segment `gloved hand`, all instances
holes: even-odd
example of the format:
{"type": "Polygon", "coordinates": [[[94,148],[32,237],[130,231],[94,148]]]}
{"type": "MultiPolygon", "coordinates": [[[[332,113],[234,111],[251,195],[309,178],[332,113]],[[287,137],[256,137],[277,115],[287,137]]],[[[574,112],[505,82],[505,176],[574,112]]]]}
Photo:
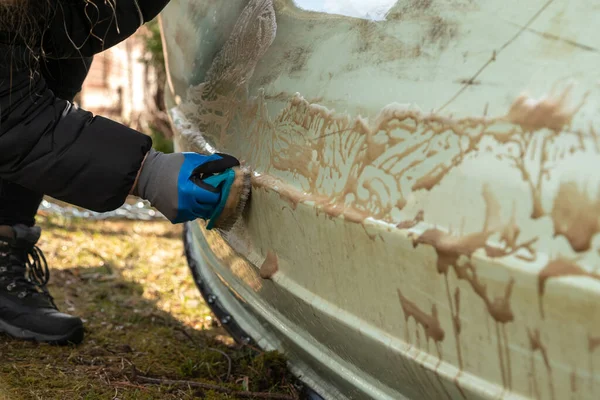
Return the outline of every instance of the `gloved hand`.
{"type": "Polygon", "coordinates": [[[239,161],[234,157],[223,154],[215,154],[208,156],[190,152],[166,154],[152,149],[147,155],[139,175],[137,183],[132,192],[135,195],[147,200],[173,223],[190,221],[199,218],[208,220],[219,203],[221,195],[220,189],[204,183],[201,179],[210,175],[223,172],[228,169],[240,165],[239,161]]]}

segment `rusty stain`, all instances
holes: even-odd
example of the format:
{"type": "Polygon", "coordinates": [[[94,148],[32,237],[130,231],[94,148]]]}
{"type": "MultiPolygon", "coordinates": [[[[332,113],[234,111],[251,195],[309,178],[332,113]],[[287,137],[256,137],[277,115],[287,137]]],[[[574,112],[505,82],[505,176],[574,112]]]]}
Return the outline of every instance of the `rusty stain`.
{"type": "Polygon", "coordinates": [[[412,220],[402,221],[395,226],[399,229],[409,229],[414,227],[419,224],[419,223],[424,221],[424,211],[420,210],[412,220]]]}
{"type": "Polygon", "coordinates": [[[501,373],[502,383],[505,388],[508,384],[507,376],[507,372],[504,358],[503,345],[503,341],[500,335],[500,328],[498,323],[496,323],[497,350],[499,359],[500,371],[501,373]]]}
{"type": "Polygon", "coordinates": [[[543,318],[544,316],[543,299],[546,284],[549,279],[561,277],[585,277],[600,281],[600,275],[596,273],[586,271],[574,262],[563,258],[558,258],[549,262],[539,273],[538,276],[538,292],[540,303],[540,312],[543,318]]]}
{"type": "MultiPolygon", "coordinates": [[[[360,19],[355,21],[349,29],[356,34],[356,44],[354,51],[358,57],[364,58],[368,58],[368,63],[376,65],[382,63],[404,58],[419,58],[422,54],[422,50],[420,44],[407,44],[401,38],[389,33],[381,24],[365,19],[360,19]]],[[[354,68],[358,67],[354,64],[354,68]]]]}
{"type": "Polygon", "coordinates": [[[506,330],[506,324],[502,324],[502,340],[504,344],[505,357],[506,361],[507,370],[506,372],[507,376],[508,388],[512,390],[512,365],[511,361],[509,344],[508,340],[508,336],[506,330]]]}
{"type": "Polygon", "coordinates": [[[296,46],[285,51],[283,55],[284,59],[289,66],[289,72],[291,73],[298,72],[305,69],[307,63],[310,55],[311,51],[305,47],[296,46]]]}
{"type": "Polygon", "coordinates": [[[461,387],[460,382],[459,380],[462,375],[462,369],[461,369],[454,378],[453,381],[455,385],[455,386],[459,391],[459,392],[464,399],[467,399],[466,393],[465,393],[463,388],[461,387]]]}
{"type": "Polygon", "coordinates": [[[407,7],[411,8],[411,9],[420,11],[425,10],[431,7],[433,0],[410,0],[407,5],[407,7]]]}
{"type": "Polygon", "coordinates": [[[573,369],[570,376],[570,383],[571,391],[573,392],[577,392],[577,376],[575,368],[573,368],[573,369]]]}
{"type": "Polygon", "coordinates": [[[278,259],[277,255],[273,251],[269,250],[264,261],[261,266],[259,272],[261,278],[266,279],[270,279],[278,270],[278,259]]]}
{"type": "MultiPolygon", "coordinates": [[[[486,247],[486,242],[493,232],[506,230],[500,219],[500,206],[488,187],[484,185],[482,194],[485,201],[486,209],[484,226],[481,232],[460,236],[455,236],[436,229],[429,229],[413,241],[415,247],[421,244],[431,245],[437,253],[437,272],[445,275],[446,283],[446,289],[451,307],[453,326],[455,333],[457,352],[460,364],[462,364],[461,349],[459,338],[461,327],[459,315],[460,307],[460,292],[455,290],[453,308],[447,277],[449,269],[453,269],[458,279],[467,281],[473,290],[483,301],[489,314],[496,321],[496,333],[498,345],[498,354],[503,385],[508,388],[512,388],[512,371],[505,324],[514,320],[514,316],[510,304],[510,300],[515,282],[514,278],[510,278],[505,288],[503,295],[491,298],[487,291],[487,286],[480,280],[475,267],[470,260],[475,251],[486,247]],[[461,263],[458,262],[461,257],[467,257],[461,263]]],[[[505,250],[511,252],[510,248],[505,250]]]]}
{"type": "Polygon", "coordinates": [[[463,370],[463,365],[462,350],[460,340],[460,334],[462,328],[460,318],[460,291],[458,286],[456,287],[454,295],[454,303],[452,300],[448,279],[448,274],[445,274],[444,276],[446,291],[448,298],[448,304],[449,304],[452,317],[452,321],[455,339],[455,343],[457,355],[459,370],[463,370]]]}
{"type": "Polygon", "coordinates": [[[593,236],[600,231],[600,199],[591,199],[584,190],[580,190],[576,182],[571,182],[561,183],[556,195],[551,213],[554,226],[555,236],[560,235],[564,236],[569,242],[574,251],[580,252],[586,251],[590,249],[593,236]]]}
{"type": "Polygon", "coordinates": [[[283,91],[273,94],[265,94],[264,97],[267,100],[278,100],[276,101],[286,102],[293,94],[283,91]]]}
{"type": "Polygon", "coordinates": [[[538,329],[530,330],[528,328],[528,336],[530,345],[530,349],[534,352],[539,350],[542,355],[544,363],[547,369],[550,370],[551,368],[548,357],[546,348],[541,342],[540,336],[540,332],[538,329]]]}
{"type": "Polygon", "coordinates": [[[600,337],[596,337],[588,336],[588,349],[590,353],[595,351],[595,350],[599,345],[600,347],[600,337]]]}
{"type": "MultiPolygon", "coordinates": [[[[467,243],[456,240],[462,238],[452,237],[448,237],[449,235],[443,232],[435,230],[428,230],[416,240],[416,244],[430,244],[435,248],[438,255],[438,260],[437,264],[438,272],[445,274],[451,266],[457,275],[458,279],[465,280],[470,284],[473,290],[484,302],[489,313],[493,319],[500,323],[504,323],[511,322],[514,318],[510,305],[510,298],[515,281],[511,278],[505,288],[505,292],[503,296],[491,299],[487,293],[487,288],[485,284],[481,282],[477,274],[477,270],[470,262],[466,262],[462,265],[457,265],[458,258],[462,255],[466,255],[470,256],[478,247],[474,249],[469,248],[467,243]]],[[[481,236],[466,236],[467,239],[481,240],[481,236]]]]}
{"type": "MultiPolygon", "coordinates": [[[[372,49],[375,44],[374,42],[375,36],[377,36],[379,32],[378,27],[376,23],[367,19],[360,19],[355,22],[355,27],[358,33],[358,38],[356,52],[361,53],[366,52],[372,49]]],[[[354,30],[354,27],[350,28],[354,30]]]]}
{"type": "Polygon", "coordinates": [[[558,132],[570,125],[573,118],[585,102],[586,95],[577,106],[568,107],[572,86],[568,86],[559,94],[552,93],[547,97],[539,99],[534,99],[525,95],[519,96],[512,104],[506,117],[506,120],[521,127],[525,131],[530,132],[540,130],[546,128],[558,132]]]}
{"type": "Polygon", "coordinates": [[[506,331],[506,323],[495,322],[497,345],[497,350],[502,381],[504,387],[512,390],[512,368],[508,338],[506,331]]]}
{"type": "Polygon", "coordinates": [[[252,177],[252,184],[254,189],[264,189],[275,190],[282,199],[286,199],[289,203],[295,209],[299,203],[309,201],[314,201],[318,211],[320,209],[328,215],[336,217],[343,216],[348,222],[362,223],[365,219],[369,217],[368,213],[352,207],[348,207],[332,202],[327,196],[310,194],[305,192],[300,192],[293,186],[275,177],[267,175],[256,175],[252,177]]]}
{"type": "MultiPolygon", "coordinates": [[[[244,139],[256,145],[249,149],[250,165],[264,164],[264,152],[270,153],[270,162],[264,165],[265,177],[270,169],[291,172],[304,187],[296,192],[285,191],[294,197],[293,203],[316,200],[319,206],[326,206],[337,215],[353,214],[352,221],[362,223],[367,216],[392,223],[391,212],[394,208],[401,209],[407,204],[403,193],[408,186],[412,191],[433,189],[443,178],[464,161],[467,155],[479,150],[479,145],[484,137],[492,137],[501,145],[517,145],[518,155],[505,155],[520,172],[531,191],[534,219],[546,215],[541,206],[541,180],[547,172],[545,150],[540,163],[539,173],[531,173],[524,160],[532,145],[532,138],[518,126],[499,132],[492,129],[496,123],[505,123],[504,118],[469,118],[454,120],[409,109],[396,104],[386,107],[372,120],[359,117],[352,119],[349,115],[339,114],[320,105],[309,102],[296,94],[275,120],[266,119],[252,124],[257,130],[244,130],[244,139]],[[423,171],[424,162],[441,150],[453,151],[454,155],[447,161],[423,171]],[[323,193],[321,182],[326,179],[340,179],[344,186],[332,192],[323,193]],[[411,136],[421,137],[416,143],[403,147],[399,146],[411,136]],[[410,184],[407,178],[416,175],[414,183],[410,184]],[[328,155],[325,149],[334,149],[334,155],[328,155]],[[359,188],[367,189],[364,195],[359,195],[359,188]],[[277,149],[272,148],[275,139],[279,145],[277,149]],[[350,173],[341,173],[348,167],[350,173]],[[440,149],[430,148],[438,144],[440,149]],[[416,156],[424,152],[426,156],[416,156]],[[376,171],[379,176],[372,175],[376,171]]],[[[229,109],[235,109],[235,103],[216,100],[205,105],[211,110],[223,107],[222,118],[212,115],[209,121],[204,112],[201,117],[211,124],[197,123],[201,127],[218,122],[220,127],[214,126],[213,132],[224,140],[220,147],[225,146],[228,136],[224,134],[232,117],[229,109]]],[[[238,111],[246,114],[253,120],[264,106],[264,99],[259,96],[254,103],[246,105],[247,109],[238,111]]],[[[543,149],[552,143],[545,135],[540,144],[543,149]]],[[[492,248],[489,256],[502,256],[492,248]]],[[[199,105],[195,100],[192,106],[197,110],[199,105]]],[[[526,249],[532,251],[531,242],[526,249]]]]}
{"type": "Polygon", "coordinates": [[[407,324],[411,317],[414,318],[415,322],[423,327],[427,340],[432,339],[435,343],[443,340],[445,336],[445,332],[441,326],[438,316],[438,312],[435,304],[433,304],[431,314],[428,314],[423,311],[414,303],[402,295],[400,289],[397,289],[398,294],[407,324]]]}
{"type": "MultiPolygon", "coordinates": [[[[481,81],[480,80],[470,79],[465,78],[457,81],[457,83],[459,83],[465,85],[481,85],[481,81]]],[[[484,111],[483,115],[486,115],[487,113],[485,110],[484,111]]]]}
{"type": "Polygon", "coordinates": [[[466,235],[461,237],[453,235],[435,228],[427,230],[412,242],[415,247],[421,244],[431,245],[435,250],[438,256],[437,263],[437,271],[442,274],[447,274],[450,267],[459,268],[458,263],[458,259],[463,255],[469,257],[477,250],[484,247],[487,240],[491,233],[489,232],[480,232],[466,235]]]}
{"type": "Polygon", "coordinates": [[[298,205],[299,200],[296,199],[289,196],[286,196],[280,192],[279,195],[279,196],[281,199],[289,204],[292,210],[296,210],[298,205]]]}
{"type": "MultiPolygon", "coordinates": [[[[483,231],[461,236],[455,236],[437,229],[429,229],[412,242],[415,247],[421,244],[431,245],[437,253],[437,273],[446,274],[451,266],[459,279],[468,281],[476,294],[484,301],[489,313],[496,322],[505,323],[512,321],[514,317],[510,308],[509,300],[515,283],[512,277],[506,286],[504,296],[491,299],[488,294],[486,285],[481,282],[477,274],[477,270],[469,260],[459,265],[459,257],[464,256],[470,259],[475,251],[485,247],[487,239],[496,231],[501,229],[499,206],[488,187],[483,186],[483,195],[486,206],[486,213],[483,231]]],[[[505,251],[510,252],[510,248],[505,251]]]]}
{"type": "Polygon", "coordinates": [[[549,390],[551,394],[551,398],[554,399],[555,398],[555,394],[553,381],[552,370],[547,352],[546,346],[542,344],[539,329],[529,330],[527,330],[532,357],[531,359],[532,367],[532,371],[535,371],[534,366],[534,362],[533,355],[537,350],[541,353],[548,376],[548,380],[549,390]]]}
{"type": "MultiPolygon", "coordinates": [[[[540,390],[537,379],[537,375],[535,365],[534,351],[531,351],[530,356],[530,376],[532,387],[532,391],[535,396],[536,400],[537,399],[541,398],[540,394],[540,390]]],[[[529,335],[529,330],[528,333],[529,335]]]]}
{"type": "Polygon", "coordinates": [[[505,246],[504,248],[496,247],[486,244],[485,249],[487,257],[494,258],[503,257],[514,254],[523,248],[529,254],[526,256],[521,254],[520,258],[529,261],[534,261],[536,252],[533,246],[539,238],[535,237],[519,244],[518,240],[521,232],[516,220],[516,208],[514,205],[510,221],[499,230],[501,242],[505,246]]]}
{"type": "Polygon", "coordinates": [[[458,34],[458,24],[455,22],[451,22],[439,16],[434,16],[430,22],[426,37],[426,43],[437,44],[440,49],[446,49],[453,38],[454,39],[458,34]]]}
{"type": "MultiPolygon", "coordinates": [[[[454,301],[456,309],[455,315],[453,317],[454,323],[456,327],[457,334],[461,333],[460,309],[460,290],[458,286],[455,289],[454,297],[454,301]]],[[[461,366],[462,369],[462,360],[460,364],[461,366]]]]}

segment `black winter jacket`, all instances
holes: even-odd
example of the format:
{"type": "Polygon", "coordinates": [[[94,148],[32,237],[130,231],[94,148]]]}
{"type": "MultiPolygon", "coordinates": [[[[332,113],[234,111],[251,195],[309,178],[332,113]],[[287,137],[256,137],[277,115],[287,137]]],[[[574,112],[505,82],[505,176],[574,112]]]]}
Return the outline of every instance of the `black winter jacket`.
{"type": "Polygon", "coordinates": [[[146,21],[153,19],[167,4],[169,0],[52,0],[50,23],[39,45],[33,50],[9,33],[0,34],[0,178],[14,182],[24,187],[82,207],[97,211],[113,210],[123,204],[133,184],[144,157],[152,145],[150,137],[118,123],[75,107],[67,101],[59,98],[49,89],[41,74],[31,70],[31,57],[43,54],[49,58],[68,58],[92,56],[122,41],[132,34],[146,21]]]}

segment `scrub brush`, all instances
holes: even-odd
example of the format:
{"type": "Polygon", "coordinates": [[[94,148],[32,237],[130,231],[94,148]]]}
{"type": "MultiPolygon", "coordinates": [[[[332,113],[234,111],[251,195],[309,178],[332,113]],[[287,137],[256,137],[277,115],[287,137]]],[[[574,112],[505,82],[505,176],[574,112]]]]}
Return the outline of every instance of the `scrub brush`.
{"type": "Polygon", "coordinates": [[[209,176],[196,176],[194,181],[198,185],[214,192],[219,191],[221,195],[219,202],[212,214],[208,219],[207,229],[210,230],[214,228],[225,231],[229,231],[241,215],[249,198],[251,190],[251,174],[249,168],[240,166],[227,169],[223,172],[213,174],[209,176]]]}

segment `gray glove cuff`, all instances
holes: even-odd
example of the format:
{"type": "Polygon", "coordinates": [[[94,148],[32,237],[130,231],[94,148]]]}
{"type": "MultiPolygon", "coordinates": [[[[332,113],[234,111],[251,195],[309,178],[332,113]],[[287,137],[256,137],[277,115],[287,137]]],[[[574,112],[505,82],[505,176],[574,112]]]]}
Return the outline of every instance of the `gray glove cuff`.
{"type": "Polygon", "coordinates": [[[151,204],[171,221],[175,219],[178,213],[178,179],[179,173],[184,161],[184,156],[180,153],[166,154],[152,149],[148,152],[139,176],[137,184],[133,191],[133,194],[143,199],[148,200],[151,204]]]}

